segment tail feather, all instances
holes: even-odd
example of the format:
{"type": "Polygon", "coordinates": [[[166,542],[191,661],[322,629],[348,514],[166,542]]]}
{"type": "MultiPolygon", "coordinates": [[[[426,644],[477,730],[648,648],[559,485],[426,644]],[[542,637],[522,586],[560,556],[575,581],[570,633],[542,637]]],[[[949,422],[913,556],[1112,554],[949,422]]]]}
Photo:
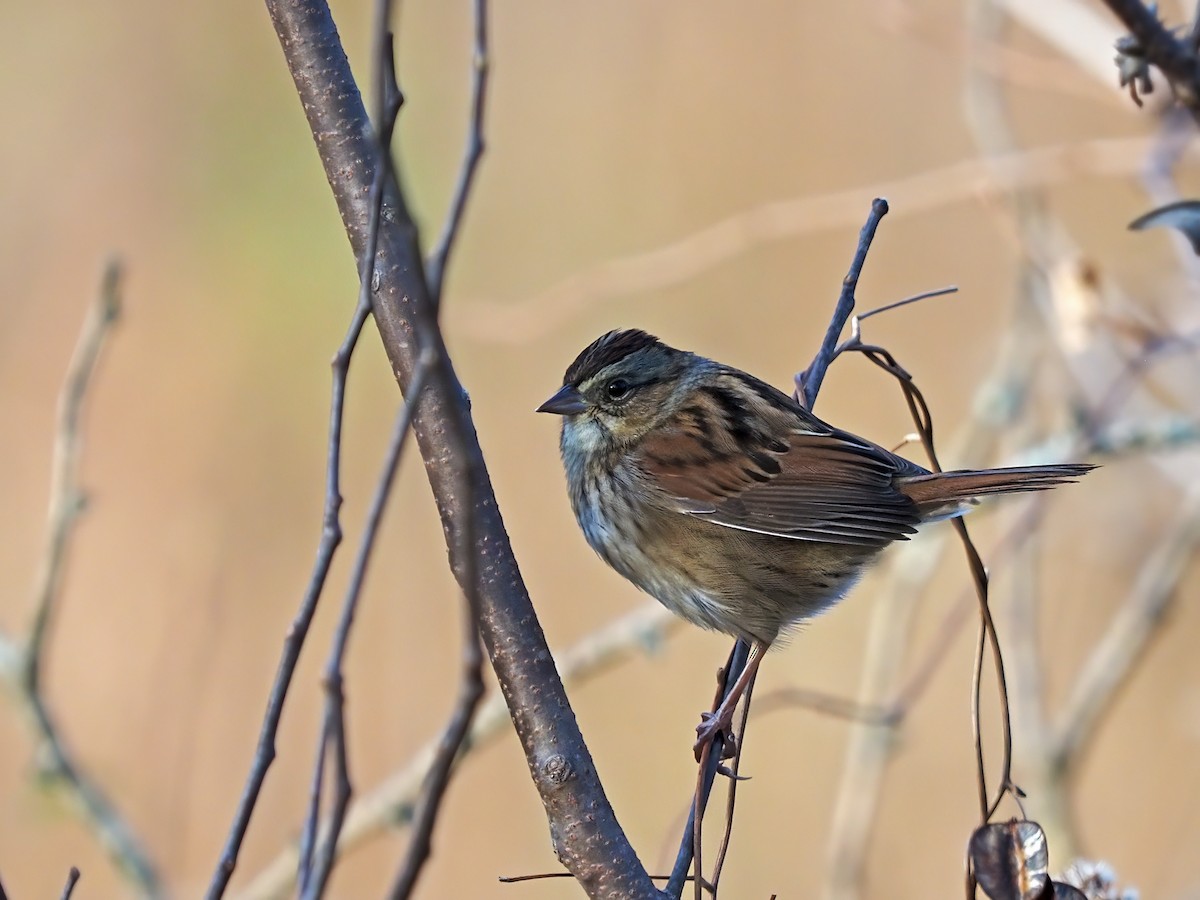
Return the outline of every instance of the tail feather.
{"type": "Polygon", "coordinates": [[[922,520],[929,521],[961,515],[985,495],[1047,490],[1074,481],[1096,467],[1088,464],[1060,464],[976,470],[961,470],[900,478],[895,482],[899,490],[915,503],[922,520]]]}

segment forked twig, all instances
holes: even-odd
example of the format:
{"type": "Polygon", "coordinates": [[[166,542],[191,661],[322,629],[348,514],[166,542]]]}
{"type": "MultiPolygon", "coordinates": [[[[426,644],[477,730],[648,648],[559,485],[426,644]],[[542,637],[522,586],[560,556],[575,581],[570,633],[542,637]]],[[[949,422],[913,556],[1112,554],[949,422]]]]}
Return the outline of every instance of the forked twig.
{"type": "Polygon", "coordinates": [[[382,468],[370,506],[323,678],[326,695],[325,714],[314,773],[316,786],[305,828],[306,838],[311,848],[319,814],[321,773],[325,770],[327,750],[333,747],[335,784],[330,824],[309,878],[304,868],[300,879],[304,898],[322,897],[336,857],[336,845],[344,823],[352,792],[346,749],[344,680],[342,666],[359,600],[386,506],[390,497],[415,410],[432,364],[432,355],[426,355],[421,358],[396,421],[382,468]]]}
{"type": "MultiPolygon", "coordinates": [[[[457,558],[463,562],[459,581],[463,591],[459,690],[449,720],[437,744],[433,762],[423,783],[409,843],[389,895],[392,900],[408,900],[432,851],[432,834],[455,763],[467,737],[484,692],[482,675],[483,655],[479,630],[480,617],[478,525],[474,515],[468,515],[457,532],[457,558]]],[[[487,0],[473,0],[474,36],[471,113],[465,150],[458,183],[440,240],[425,274],[429,311],[420,319],[427,334],[437,333],[436,313],[441,297],[447,260],[461,225],[463,212],[484,147],[483,123],[489,62],[487,0]]],[[[474,501],[480,458],[468,457],[459,472],[460,495],[474,501]]]]}
{"type": "Polygon", "coordinates": [[[873,201],[869,215],[861,230],[855,254],[843,283],[834,312],[819,349],[811,364],[795,377],[796,388],[795,397],[806,409],[813,409],[827,369],[838,354],[840,336],[853,315],[856,302],[856,290],[861,271],[878,225],[882,218],[890,210],[887,201],[881,197],[873,201]]]}
{"type": "MultiPolygon", "coordinates": [[[[344,338],[331,362],[332,393],[328,434],[325,494],[321,532],[312,573],[299,608],[287,632],[279,665],[269,695],[254,759],[226,842],[206,895],[207,900],[216,900],[224,894],[233,871],[266,775],[276,755],[275,741],[283,709],[301,651],[321,596],[335,555],[343,536],[340,520],[342,497],[340,491],[342,434],[346,386],[351,360],[366,321],[371,312],[370,295],[383,198],[390,175],[390,156],[382,154],[372,182],[369,204],[368,249],[360,265],[358,301],[344,338]]],[[[402,102],[402,96],[397,91],[379,93],[380,127],[388,126],[387,140],[402,102]]],[[[308,841],[302,856],[302,869],[306,871],[312,848],[311,833],[306,829],[302,843],[308,841]]]]}
{"type": "Polygon", "coordinates": [[[75,527],[86,502],[77,482],[84,409],[103,348],[120,310],[121,274],[117,261],[107,264],[96,301],[88,312],[68,368],[59,403],[54,445],[45,549],[39,561],[27,635],[21,638],[0,635],[0,674],[12,687],[15,698],[23,705],[35,736],[38,767],[52,785],[70,800],[77,814],[93,831],[113,861],[143,897],[161,896],[161,880],[146,848],[96,782],[72,757],[42,693],[42,676],[52,624],[62,593],[68,554],[75,527]]]}
{"type": "MultiPolygon", "coordinates": [[[[319,897],[323,893],[336,853],[336,838],[346,814],[351,792],[345,743],[344,706],[341,660],[379,524],[420,392],[419,387],[406,398],[397,419],[398,434],[393,437],[372,503],[323,680],[327,704],[313,773],[313,785],[301,837],[298,877],[302,897],[319,897]],[[331,825],[332,841],[326,839],[315,880],[311,876],[326,765],[326,752],[332,747],[336,782],[331,825]]],[[[340,408],[344,401],[348,368],[360,334],[371,309],[371,295],[383,210],[383,196],[393,176],[390,148],[403,98],[396,78],[392,41],[389,29],[390,2],[382,0],[375,6],[373,79],[375,90],[376,163],[369,199],[367,249],[360,263],[358,297],[349,331],[334,364],[345,363],[340,378],[335,368],[335,404],[339,409],[337,422],[331,422],[326,502],[326,522],[336,528],[337,544],[341,541],[340,510],[340,408]],[[336,504],[330,524],[331,501],[336,504]],[[332,436],[336,427],[338,433],[336,444],[332,436]]],[[[323,591],[328,565],[310,592],[314,605],[323,591]]],[[[427,359],[421,379],[426,377],[430,363],[427,359]]]]}

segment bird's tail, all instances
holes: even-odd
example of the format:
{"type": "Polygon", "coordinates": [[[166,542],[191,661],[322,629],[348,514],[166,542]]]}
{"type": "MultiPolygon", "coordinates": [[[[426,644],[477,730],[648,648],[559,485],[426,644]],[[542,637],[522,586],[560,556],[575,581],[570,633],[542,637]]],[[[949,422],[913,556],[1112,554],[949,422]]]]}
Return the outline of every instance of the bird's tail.
{"type": "Polygon", "coordinates": [[[963,515],[985,495],[1047,490],[1075,480],[1096,467],[1088,464],[1049,465],[973,470],[961,470],[906,477],[897,480],[896,485],[918,508],[922,521],[932,521],[963,515]]]}

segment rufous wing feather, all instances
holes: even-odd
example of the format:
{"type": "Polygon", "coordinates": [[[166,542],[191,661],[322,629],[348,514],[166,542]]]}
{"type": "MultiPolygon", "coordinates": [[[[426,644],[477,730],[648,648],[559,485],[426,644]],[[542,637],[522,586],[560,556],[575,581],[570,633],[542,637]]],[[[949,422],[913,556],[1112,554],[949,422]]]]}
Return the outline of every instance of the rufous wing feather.
{"type": "Polygon", "coordinates": [[[1096,467],[1086,464],[1051,465],[974,470],[961,470],[897,478],[896,485],[903,494],[915,503],[924,522],[963,514],[978,498],[989,495],[1047,490],[1075,480],[1096,467]]]}
{"type": "Polygon", "coordinates": [[[697,406],[687,406],[642,442],[637,454],[638,465],[653,486],[680,512],[721,526],[798,540],[876,546],[908,538],[920,521],[917,507],[893,484],[898,475],[924,474],[925,470],[869,442],[832,428],[798,407],[789,397],[744,373],[731,371],[706,389],[697,406]]]}

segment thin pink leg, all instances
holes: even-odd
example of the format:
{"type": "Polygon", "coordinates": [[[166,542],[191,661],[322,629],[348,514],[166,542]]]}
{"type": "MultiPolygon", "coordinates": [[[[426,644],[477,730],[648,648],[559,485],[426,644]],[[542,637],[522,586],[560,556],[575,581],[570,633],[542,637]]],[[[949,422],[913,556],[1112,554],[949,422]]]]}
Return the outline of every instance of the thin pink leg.
{"type": "Polygon", "coordinates": [[[752,645],[745,667],[715,712],[705,712],[701,714],[701,723],[696,727],[697,739],[694,746],[695,755],[698,761],[705,746],[719,733],[729,734],[734,712],[747,687],[754,678],[762,658],[770,643],[756,640],[752,645]]]}

